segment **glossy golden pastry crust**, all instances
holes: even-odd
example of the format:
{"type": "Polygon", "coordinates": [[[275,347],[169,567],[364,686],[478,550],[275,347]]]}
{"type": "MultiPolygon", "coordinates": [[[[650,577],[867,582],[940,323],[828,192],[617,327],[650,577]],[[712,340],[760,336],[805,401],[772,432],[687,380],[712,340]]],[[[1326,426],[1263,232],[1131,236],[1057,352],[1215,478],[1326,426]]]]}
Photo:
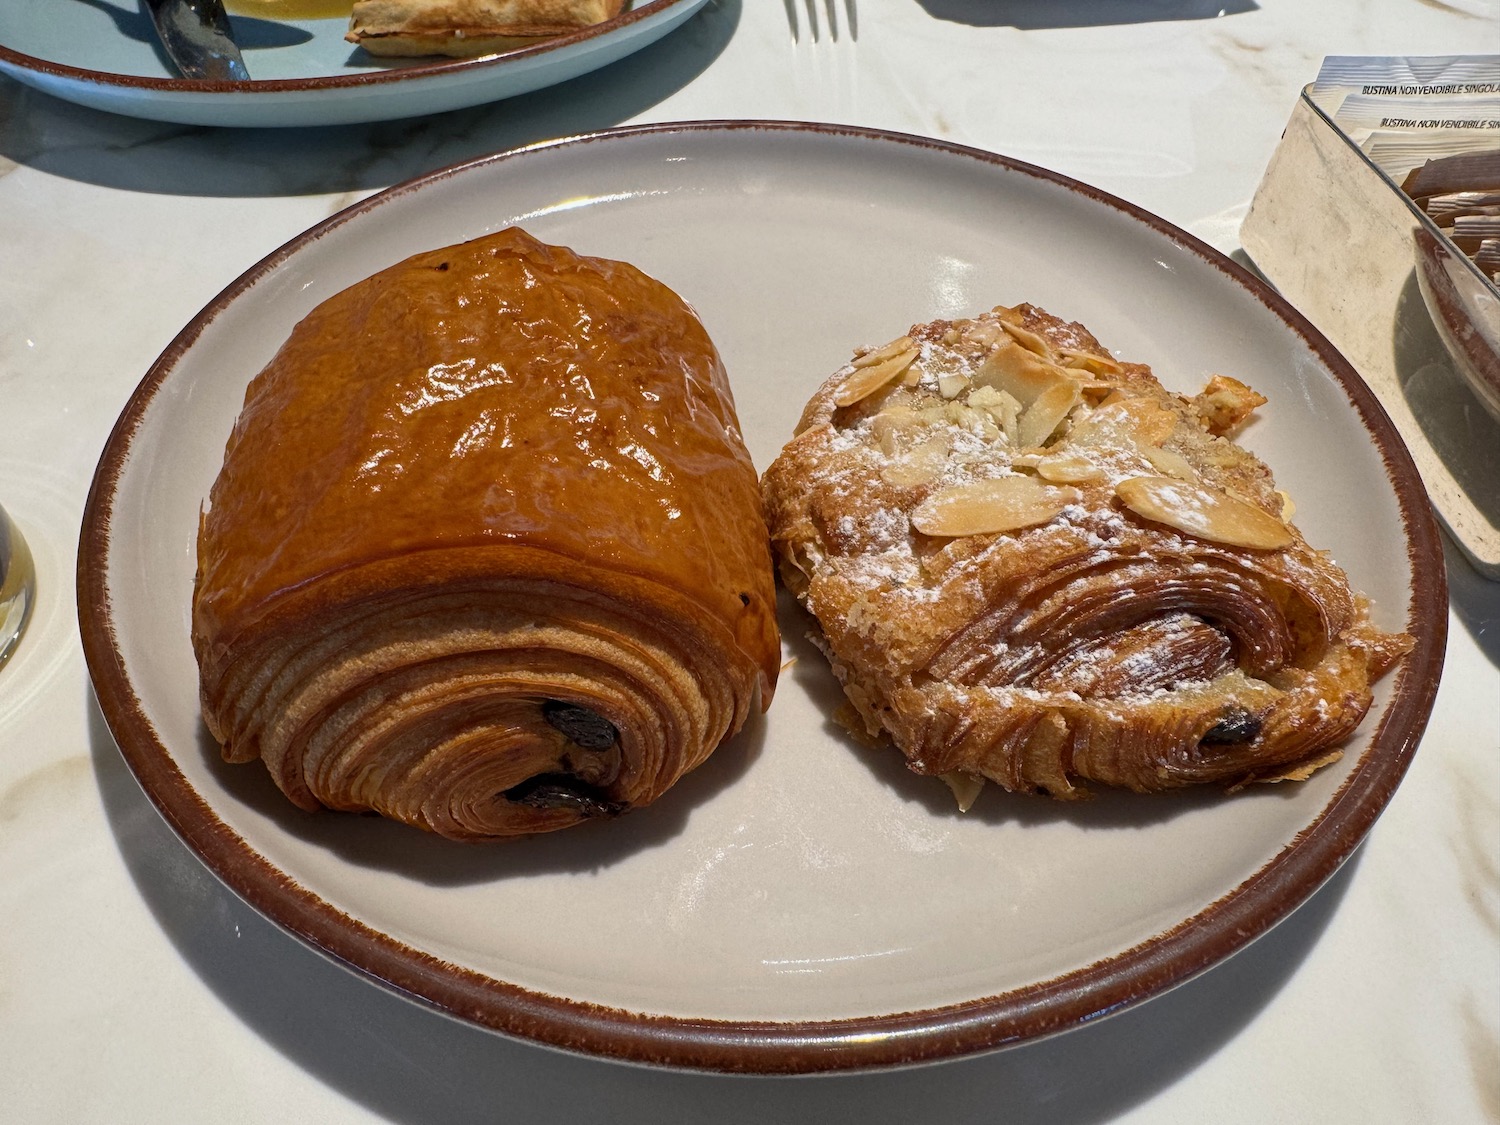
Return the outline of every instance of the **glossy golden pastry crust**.
{"type": "Polygon", "coordinates": [[[474,57],[514,49],[543,39],[569,33],[612,19],[624,10],[625,0],[355,0],[346,39],[374,55],[391,57],[436,55],[474,57]]]}
{"type": "Polygon", "coordinates": [[[650,803],[743,724],[756,697],[768,705],[780,665],[772,571],[755,472],[741,440],[725,371],[703,325],[674,292],[627,264],[576,255],[513,230],[413,257],[333,296],[309,314],[250,386],[202,520],[192,621],[205,721],[232,762],[262,759],[285,794],[303,808],[368,809],[458,839],[544,831],[650,803]]]}
{"type": "Polygon", "coordinates": [[[918,773],[941,775],[968,801],[986,778],[1010,790],[1080,798],[1089,781],[1141,791],[1303,777],[1332,760],[1371,704],[1370,685],[1410,647],[1410,638],[1377,630],[1340,569],[1299,534],[1266,466],[1226,436],[1264,399],[1233,379],[1218,377],[1192,399],[1168,393],[1145,366],[1115,361],[1087,330],[1024,304],[965,320],[921,324],[883,348],[862,351],[815,393],[792,440],[762,478],[768,521],[784,580],[816,619],[822,645],[852,705],[852,728],[895,743],[918,773]]]}

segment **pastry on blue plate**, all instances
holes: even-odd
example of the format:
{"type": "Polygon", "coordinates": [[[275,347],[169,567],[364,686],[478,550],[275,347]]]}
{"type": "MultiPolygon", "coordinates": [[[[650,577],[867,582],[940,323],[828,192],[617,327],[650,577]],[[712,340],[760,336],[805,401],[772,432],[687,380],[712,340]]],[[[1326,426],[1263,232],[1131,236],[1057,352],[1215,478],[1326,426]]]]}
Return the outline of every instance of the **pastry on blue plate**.
{"type": "Polygon", "coordinates": [[[621,14],[626,0],[355,0],[347,39],[372,55],[391,57],[439,55],[453,57],[475,57],[512,50],[602,23],[621,14]]]}

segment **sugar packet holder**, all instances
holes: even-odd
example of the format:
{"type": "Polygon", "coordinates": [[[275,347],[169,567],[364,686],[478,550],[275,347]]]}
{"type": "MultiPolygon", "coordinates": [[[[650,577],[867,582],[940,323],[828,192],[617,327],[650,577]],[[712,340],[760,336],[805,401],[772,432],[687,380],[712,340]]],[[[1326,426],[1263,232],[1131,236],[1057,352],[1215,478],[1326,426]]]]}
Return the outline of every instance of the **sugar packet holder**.
{"type": "MultiPolygon", "coordinates": [[[[1395,100],[1451,96],[1434,90],[1463,86],[1474,98],[1500,97],[1500,56],[1463,56],[1439,60],[1328,60],[1318,81],[1303,90],[1243,223],[1240,241],[1258,268],[1346,356],[1380,399],[1413,454],[1437,513],[1474,566],[1487,578],[1500,581],[1500,403],[1500,298],[1491,282],[1364,146],[1334,119],[1347,96],[1371,97],[1364,88],[1396,87],[1395,100]]],[[[1500,146],[1500,132],[1464,129],[1449,134],[1487,135],[1500,146]]]]}

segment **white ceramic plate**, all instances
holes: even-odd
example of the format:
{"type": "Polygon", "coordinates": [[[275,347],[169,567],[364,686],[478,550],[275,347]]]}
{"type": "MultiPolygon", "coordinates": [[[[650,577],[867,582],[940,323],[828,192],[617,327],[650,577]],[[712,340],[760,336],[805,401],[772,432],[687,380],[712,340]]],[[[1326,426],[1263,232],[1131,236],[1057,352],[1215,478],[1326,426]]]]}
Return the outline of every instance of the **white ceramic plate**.
{"type": "Polygon", "coordinates": [[[500,100],[574,78],[616,61],[658,40],[694,14],[707,0],[635,0],[621,16],[592,28],[503,55],[471,60],[376,60],[344,41],[348,17],[278,21],[231,14],[231,24],[252,76],[252,82],[189,81],[175,77],[137,0],[4,0],[0,5],[0,72],[58,97],[101,110],[151,119],[190,124],[252,127],[334,125],[418,116],[500,100]]]}
{"type": "Polygon", "coordinates": [[[81,625],[96,690],[122,751],[165,816],[224,881],[284,927],[375,979],[484,1026],[584,1051],[686,1067],[794,1071],[885,1065],[982,1050],[1062,1030],[1159,992],[1230,955],[1306,899],[1353,849],[1394,790],[1428,717],[1442,656],[1446,598],[1439,542],[1412,466],[1377,405],[1343,361],[1286,306],[1232,263],[1163,222],[1055,174],[929,141],[822,126],[746,122],[686,124],[615,131],[484,159],[397,187],[334,217],[253,268],[194,320],[145,377],[105,450],[86,516],[80,559],[81,625]],[[611,822],[493,847],[460,847],[378,819],[300,813],[281,798],[259,767],[225,767],[199,721],[188,623],[196,524],[247,382],[304,314],[336,291],[411,254],[515,224],[586,253],[630,260],[689,298],[722,348],[753,457],[764,468],[790,433],[806,397],[858,344],[887,340],[915,322],[1028,300],[1085,323],[1122,356],[1150,362],[1169,385],[1195,391],[1209,372],[1234,373],[1271,397],[1246,439],[1276,467],[1310,539],[1335,551],[1387,627],[1414,631],[1418,642],[1340,763],[1302,784],[1161,798],[1114,794],[1073,806],[990,792],[961,816],[940,782],[908,774],[895,755],[859,748],[829,719],[840,693],[791,607],[783,607],[789,668],[770,711],[652,807],[611,822]]]}

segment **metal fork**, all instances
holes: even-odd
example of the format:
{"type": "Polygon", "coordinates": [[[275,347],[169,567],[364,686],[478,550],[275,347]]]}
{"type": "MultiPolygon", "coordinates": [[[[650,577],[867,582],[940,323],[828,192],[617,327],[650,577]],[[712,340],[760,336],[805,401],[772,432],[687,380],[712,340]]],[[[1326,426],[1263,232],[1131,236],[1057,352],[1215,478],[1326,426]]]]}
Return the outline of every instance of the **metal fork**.
{"type": "MultiPolygon", "coordinates": [[[[787,0],[783,0],[791,32],[793,43],[801,43],[803,36],[802,23],[806,23],[806,35],[811,42],[816,43],[823,37],[835,42],[840,38],[839,0],[821,0],[824,18],[820,20],[820,0],[787,0]],[[826,23],[826,30],[819,25],[826,23]]],[[[850,41],[858,39],[858,21],[855,0],[843,0],[844,17],[843,22],[845,34],[850,41]]]]}

